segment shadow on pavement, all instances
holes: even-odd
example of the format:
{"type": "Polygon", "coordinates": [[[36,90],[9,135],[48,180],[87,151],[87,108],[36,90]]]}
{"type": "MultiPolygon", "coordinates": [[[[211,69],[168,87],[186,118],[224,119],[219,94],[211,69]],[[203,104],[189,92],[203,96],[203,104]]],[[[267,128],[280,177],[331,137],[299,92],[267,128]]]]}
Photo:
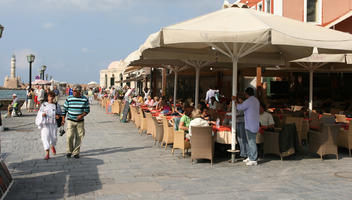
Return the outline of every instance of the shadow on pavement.
{"type": "Polygon", "coordinates": [[[114,148],[110,148],[91,150],[80,153],[83,156],[79,159],[72,158],[68,159],[64,156],[59,156],[53,157],[48,161],[41,159],[36,159],[15,163],[10,163],[8,166],[11,171],[16,170],[12,174],[14,178],[14,183],[7,196],[6,199],[61,199],[93,192],[102,188],[102,183],[99,177],[97,166],[104,164],[104,160],[93,158],[89,158],[89,156],[108,154],[119,152],[124,152],[133,151],[146,148],[146,147],[123,148],[118,147],[114,148]]]}

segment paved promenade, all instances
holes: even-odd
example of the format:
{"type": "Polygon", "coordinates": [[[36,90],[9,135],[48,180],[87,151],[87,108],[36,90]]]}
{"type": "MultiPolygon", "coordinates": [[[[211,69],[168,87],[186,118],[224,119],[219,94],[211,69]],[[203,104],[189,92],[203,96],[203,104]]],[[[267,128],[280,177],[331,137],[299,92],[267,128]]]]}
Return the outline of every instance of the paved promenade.
{"type": "Polygon", "coordinates": [[[153,147],[151,136],[140,136],[132,123],[121,124],[116,116],[106,114],[102,109],[96,104],[91,106],[91,112],[86,119],[86,135],[83,141],[81,159],[66,159],[65,154],[65,137],[59,137],[57,148],[58,154],[48,161],[43,160],[44,154],[39,131],[34,125],[34,115],[28,114],[20,118],[13,118],[5,119],[5,125],[11,131],[1,132],[1,149],[2,155],[14,177],[15,182],[6,199],[11,200],[48,199],[52,200],[59,199],[170,199],[262,199],[352,199],[352,158],[348,157],[345,150],[340,155],[340,160],[330,157],[323,161],[313,156],[297,156],[281,161],[276,156],[268,156],[257,166],[247,167],[242,163],[231,164],[225,161],[216,161],[212,167],[209,162],[201,162],[192,165],[189,157],[183,158],[178,150],[173,157],[169,148],[167,151],[158,147],[153,147]]]}

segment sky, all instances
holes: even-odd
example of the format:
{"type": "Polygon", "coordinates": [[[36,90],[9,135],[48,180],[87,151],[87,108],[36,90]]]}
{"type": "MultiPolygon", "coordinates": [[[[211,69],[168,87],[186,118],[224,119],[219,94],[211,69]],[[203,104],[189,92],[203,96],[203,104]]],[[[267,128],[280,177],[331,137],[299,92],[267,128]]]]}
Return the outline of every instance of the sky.
{"type": "Polygon", "coordinates": [[[87,83],[91,81],[99,82],[99,71],[107,68],[112,61],[123,59],[142,44],[150,34],[158,31],[163,27],[173,24],[221,9],[224,0],[0,0],[0,24],[4,26],[5,30],[0,41],[0,85],[2,85],[6,75],[10,75],[10,62],[12,54],[16,55],[17,74],[27,84],[29,77],[29,65],[25,56],[31,53],[37,56],[33,64],[32,77],[39,75],[39,70],[42,65],[48,66],[46,72],[56,80],[73,83],[87,83]]]}

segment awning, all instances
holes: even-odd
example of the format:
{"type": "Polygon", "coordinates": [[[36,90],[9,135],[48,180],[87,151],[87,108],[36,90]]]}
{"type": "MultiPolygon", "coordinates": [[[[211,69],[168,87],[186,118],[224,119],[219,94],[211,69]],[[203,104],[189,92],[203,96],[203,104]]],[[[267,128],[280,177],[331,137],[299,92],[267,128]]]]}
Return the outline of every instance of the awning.
{"type": "Polygon", "coordinates": [[[138,66],[129,66],[127,67],[126,67],[123,73],[124,74],[126,74],[134,72],[142,69],[144,67],[138,66]]]}

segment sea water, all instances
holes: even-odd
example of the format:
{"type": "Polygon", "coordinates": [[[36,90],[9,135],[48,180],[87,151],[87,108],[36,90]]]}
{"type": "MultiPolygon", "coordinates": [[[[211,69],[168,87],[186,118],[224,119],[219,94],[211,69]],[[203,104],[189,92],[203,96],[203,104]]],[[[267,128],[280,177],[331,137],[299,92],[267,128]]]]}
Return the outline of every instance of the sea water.
{"type": "Polygon", "coordinates": [[[26,97],[26,90],[19,90],[3,89],[5,90],[0,90],[0,99],[12,99],[12,95],[15,94],[16,94],[19,99],[25,99],[26,97]]]}

